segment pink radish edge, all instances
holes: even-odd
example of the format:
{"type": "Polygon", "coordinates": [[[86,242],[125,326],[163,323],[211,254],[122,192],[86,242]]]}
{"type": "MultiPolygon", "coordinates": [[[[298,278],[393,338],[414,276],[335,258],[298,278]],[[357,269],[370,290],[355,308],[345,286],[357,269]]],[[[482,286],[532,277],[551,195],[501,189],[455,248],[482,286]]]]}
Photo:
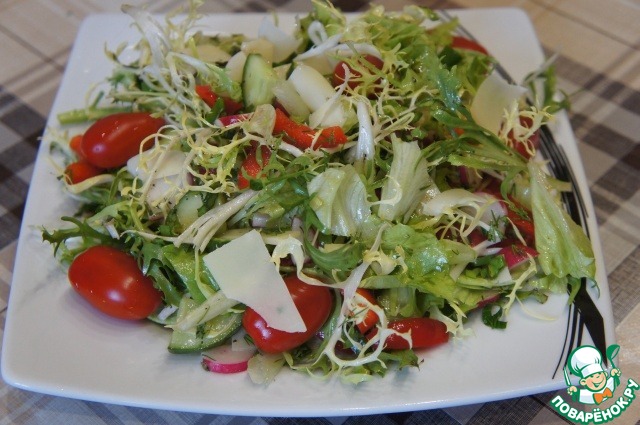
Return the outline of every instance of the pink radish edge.
{"type": "Polygon", "coordinates": [[[536,250],[530,247],[522,245],[514,245],[512,246],[504,247],[497,253],[503,255],[508,268],[511,270],[517,267],[527,261],[531,257],[535,258],[539,254],[536,250]]]}
{"type": "Polygon", "coordinates": [[[226,374],[242,372],[247,370],[249,361],[253,356],[257,350],[247,350],[235,351],[228,345],[223,345],[209,350],[203,353],[202,354],[201,365],[206,371],[226,374]]]}

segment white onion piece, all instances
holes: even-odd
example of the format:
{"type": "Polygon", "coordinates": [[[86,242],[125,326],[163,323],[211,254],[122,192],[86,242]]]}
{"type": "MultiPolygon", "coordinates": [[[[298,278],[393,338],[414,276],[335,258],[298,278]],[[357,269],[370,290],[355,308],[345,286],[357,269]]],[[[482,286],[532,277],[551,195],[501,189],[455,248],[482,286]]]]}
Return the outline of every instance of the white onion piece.
{"type": "Polygon", "coordinates": [[[504,202],[501,201],[493,195],[482,192],[476,192],[476,194],[485,198],[485,204],[489,204],[479,219],[484,223],[490,226],[497,224],[499,232],[504,233],[506,225],[505,221],[500,219],[508,214],[507,208],[504,202]]]}
{"type": "Polygon", "coordinates": [[[368,106],[364,101],[360,100],[357,104],[357,114],[359,125],[359,132],[355,152],[355,160],[366,159],[372,159],[375,153],[375,141],[373,131],[373,126],[372,124],[368,106]]]}
{"type": "Polygon", "coordinates": [[[300,121],[306,121],[310,113],[309,109],[290,81],[285,80],[281,80],[276,82],[272,90],[275,97],[279,104],[293,117],[300,121]]]}
{"type": "Polygon", "coordinates": [[[230,79],[237,83],[241,83],[243,75],[244,69],[245,64],[247,59],[247,55],[243,51],[239,51],[234,55],[230,58],[225,67],[226,72],[230,79]]]}
{"type": "Polygon", "coordinates": [[[252,216],[251,226],[254,228],[263,228],[267,226],[268,221],[271,217],[267,214],[259,213],[257,213],[252,216]]]}
{"type": "Polygon", "coordinates": [[[178,308],[178,306],[172,305],[167,305],[157,314],[157,318],[161,321],[164,321],[169,318],[172,314],[176,312],[178,308]]]}
{"type": "Polygon", "coordinates": [[[328,37],[326,30],[324,26],[320,21],[315,20],[309,24],[308,28],[307,33],[310,39],[314,45],[319,45],[323,43],[328,37]]]}
{"type": "Polygon", "coordinates": [[[382,55],[378,49],[374,45],[367,43],[352,43],[348,44],[339,44],[333,49],[333,53],[334,53],[341,57],[350,57],[356,54],[365,55],[371,55],[376,57],[382,60],[382,55]]]}
{"type": "Polygon", "coordinates": [[[166,151],[163,155],[159,155],[156,151],[148,150],[129,159],[126,166],[128,171],[135,177],[140,178],[144,183],[149,177],[149,173],[156,165],[157,161],[161,158],[153,177],[155,179],[176,175],[182,172],[187,154],[181,151],[174,150],[166,151]]]}
{"type": "Polygon", "coordinates": [[[120,236],[112,220],[108,222],[103,225],[113,239],[119,239],[120,236]]]}
{"type": "Polygon", "coordinates": [[[240,328],[240,330],[234,334],[231,338],[231,347],[232,351],[251,351],[255,352],[256,348],[255,345],[248,340],[248,335],[244,328],[240,328]]]}
{"type": "Polygon", "coordinates": [[[322,74],[310,66],[303,64],[298,64],[291,74],[289,80],[304,102],[311,111],[315,111],[322,107],[325,103],[328,100],[335,94],[335,90],[322,74]]]}
{"type": "Polygon", "coordinates": [[[258,38],[253,40],[247,41],[242,44],[241,49],[246,55],[253,54],[251,53],[259,54],[269,63],[273,62],[275,46],[271,41],[262,38],[258,38]]]}
{"type": "Polygon", "coordinates": [[[195,47],[197,54],[198,58],[205,62],[212,63],[224,63],[228,61],[231,57],[228,53],[217,46],[212,44],[200,44],[195,47]]]}
{"type": "Polygon", "coordinates": [[[504,267],[495,278],[495,284],[498,285],[508,285],[514,282],[509,268],[508,267],[504,267]]]}
{"type": "Polygon", "coordinates": [[[258,36],[268,40],[274,45],[273,56],[273,61],[277,63],[286,59],[297,49],[300,44],[301,40],[299,40],[293,36],[284,32],[275,25],[271,20],[272,19],[264,18],[258,30],[258,36]]]}

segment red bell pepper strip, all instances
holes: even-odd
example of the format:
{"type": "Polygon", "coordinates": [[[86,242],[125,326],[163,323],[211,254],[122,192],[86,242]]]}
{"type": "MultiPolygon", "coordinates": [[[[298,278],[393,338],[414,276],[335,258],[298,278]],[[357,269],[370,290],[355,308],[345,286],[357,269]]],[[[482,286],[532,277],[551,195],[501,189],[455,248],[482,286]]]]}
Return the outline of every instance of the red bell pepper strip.
{"type": "MultiPolygon", "coordinates": [[[[196,93],[209,107],[213,108],[217,101],[220,96],[213,92],[210,86],[204,85],[196,85],[195,89],[196,93]]],[[[242,109],[242,104],[230,98],[222,96],[222,98],[224,105],[225,114],[230,115],[236,114],[240,110],[242,109]]]]}
{"type": "MultiPolygon", "coordinates": [[[[364,317],[356,326],[362,335],[364,335],[375,326],[379,319],[378,315],[372,310],[367,310],[364,317]]],[[[366,299],[370,304],[378,305],[374,295],[370,290],[362,288],[357,288],[356,291],[359,295],[366,299]]],[[[362,304],[358,304],[358,308],[363,309],[367,307],[364,303],[362,304]]]]}
{"type": "Polygon", "coordinates": [[[319,130],[315,130],[303,124],[299,124],[292,120],[280,109],[276,107],[276,115],[273,135],[283,135],[285,141],[301,149],[313,148],[315,150],[322,148],[334,148],[345,144],[348,140],[342,128],[338,126],[327,127],[319,130]],[[317,135],[317,141],[313,142],[317,135]]]}
{"type": "Polygon", "coordinates": [[[246,157],[241,166],[241,169],[238,175],[238,189],[247,189],[250,185],[249,178],[256,178],[260,176],[264,167],[269,161],[271,155],[271,151],[267,145],[260,145],[261,157],[259,160],[257,153],[257,144],[253,144],[248,150],[246,156],[246,157]]]}

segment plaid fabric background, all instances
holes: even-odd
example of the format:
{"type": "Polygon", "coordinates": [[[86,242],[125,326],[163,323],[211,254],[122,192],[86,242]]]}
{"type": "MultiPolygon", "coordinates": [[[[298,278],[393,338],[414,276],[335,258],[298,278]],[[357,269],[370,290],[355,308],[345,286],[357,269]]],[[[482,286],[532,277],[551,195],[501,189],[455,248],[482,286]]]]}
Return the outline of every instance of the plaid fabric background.
{"type": "MultiPolygon", "coordinates": [[[[579,145],[595,205],[611,292],[624,373],[640,378],[640,307],[640,115],[640,0],[458,0],[454,1],[416,1],[420,5],[433,8],[517,6],[526,10],[532,20],[543,45],[548,52],[558,52],[557,69],[561,87],[574,95],[570,117],[579,145]]],[[[120,2],[97,0],[0,0],[0,336],[4,325],[19,228],[38,143],[79,24],[88,13],[118,12],[120,2]]],[[[391,424],[555,424],[566,422],[554,413],[548,403],[555,394],[550,393],[483,404],[409,413],[343,418],[290,419],[217,416],[125,407],[41,395],[12,388],[0,381],[0,424],[79,424],[120,423],[253,425],[264,424],[391,424]]],[[[220,0],[205,2],[203,12],[308,11],[307,0],[220,0]]],[[[346,12],[364,9],[368,2],[357,0],[334,2],[346,12]]],[[[172,0],[158,0],[150,3],[154,12],[167,12],[180,2],[172,0]]],[[[614,420],[615,424],[639,422],[640,414],[637,408],[614,420]]],[[[397,9],[412,2],[406,0],[378,1],[389,9],[397,9]]]]}

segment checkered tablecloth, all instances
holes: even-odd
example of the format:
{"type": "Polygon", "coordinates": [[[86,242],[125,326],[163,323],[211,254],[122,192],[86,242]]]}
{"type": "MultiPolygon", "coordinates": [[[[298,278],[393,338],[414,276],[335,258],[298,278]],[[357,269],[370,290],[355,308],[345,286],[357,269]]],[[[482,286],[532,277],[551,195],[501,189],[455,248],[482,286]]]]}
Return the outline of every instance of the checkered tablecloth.
{"type": "MultiPolygon", "coordinates": [[[[620,366],[624,373],[640,381],[640,24],[640,0],[467,0],[449,1],[423,0],[415,3],[433,8],[517,6],[528,12],[546,52],[559,52],[557,67],[561,88],[574,95],[570,118],[579,146],[595,206],[611,293],[618,343],[622,346],[620,366]]],[[[87,14],[119,11],[120,1],[46,0],[0,0],[0,337],[4,326],[20,223],[40,138],[79,25],[87,14]]],[[[48,396],[12,388],[0,381],[0,424],[107,424],[128,423],[178,424],[421,424],[432,423],[455,424],[553,424],[566,422],[549,407],[555,392],[482,404],[407,413],[343,418],[265,418],[218,416],[127,407],[48,396]]],[[[212,0],[204,3],[203,12],[221,12],[308,11],[307,0],[212,0]]],[[[640,401],[612,423],[636,423],[640,417],[640,401]]],[[[149,9],[161,13],[169,11],[179,2],[175,0],[155,0],[149,9]]],[[[359,0],[333,2],[345,11],[363,10],[368,3],[359,0]]],[[[412,2],[408,0],[384,0],[378,2],[392,10],[412,2]]]]}

